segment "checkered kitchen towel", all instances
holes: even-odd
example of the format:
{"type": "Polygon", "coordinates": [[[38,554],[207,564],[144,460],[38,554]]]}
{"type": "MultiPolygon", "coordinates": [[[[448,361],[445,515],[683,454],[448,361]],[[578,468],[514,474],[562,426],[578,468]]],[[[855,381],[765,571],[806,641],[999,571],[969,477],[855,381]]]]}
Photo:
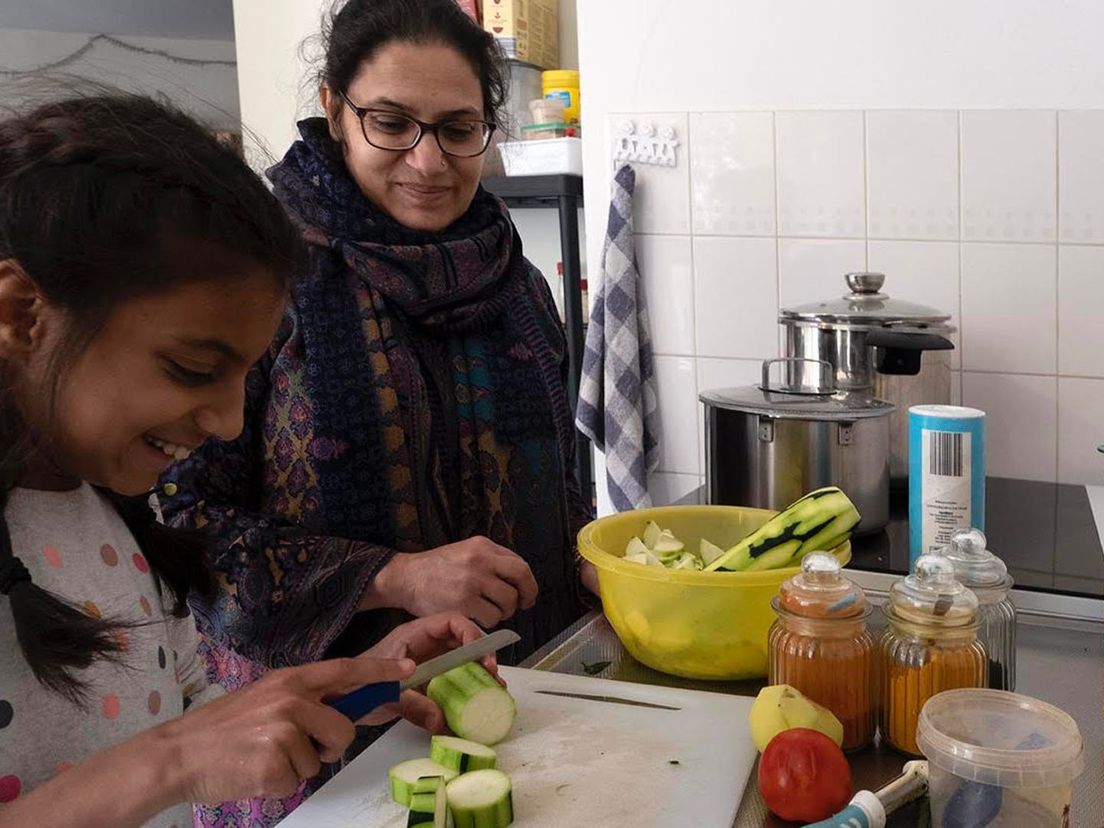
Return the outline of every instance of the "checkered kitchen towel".
{"type": "Polygon", "coordinates": [[[647,489],[647,475],[658,463],[658,429],[656,384],[648,318],[636,262],[632,213],[635,173],[630,165],[621,166],[614,177],[606,238],[603,251],[601,285],[591,313],[583,361],[576,424],[605,454],[608,491],[618,512],[652,505],[647,489]]]}

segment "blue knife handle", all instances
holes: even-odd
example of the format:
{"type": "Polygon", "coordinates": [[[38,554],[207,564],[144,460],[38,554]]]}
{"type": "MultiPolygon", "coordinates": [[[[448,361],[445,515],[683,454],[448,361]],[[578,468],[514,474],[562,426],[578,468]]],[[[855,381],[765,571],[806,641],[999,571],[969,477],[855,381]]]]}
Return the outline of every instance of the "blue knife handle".
{"type": "Polygon", "coordinates": [[[362,718],[373,710],[385,704],[399,701],[401,689],[399,681],[393,682],[380,682],[366,685],[350,693],[326,703],[354,722],[362,718]]]}

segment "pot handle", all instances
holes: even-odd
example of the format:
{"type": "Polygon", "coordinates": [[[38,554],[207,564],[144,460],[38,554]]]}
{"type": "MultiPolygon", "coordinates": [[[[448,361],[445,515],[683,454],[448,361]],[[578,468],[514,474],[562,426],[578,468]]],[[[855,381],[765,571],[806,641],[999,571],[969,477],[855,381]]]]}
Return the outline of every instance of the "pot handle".
{"type": "Polygon", "coordinates": [[[921,356],[924,351],[953,350],[955,345],[948,339],[940,335],[927,333],[908,333],[884,329],[875,329],[868,332],[866,338],[867,344],[881,349],[877,355],[875,367],[879,373],[890,375],[915,375],[919,373],[921,365],[921,356]]]}
{"type": "Polygon", "coordinates": [[[828,361],[805,358],[788,357],[764,360],[762,364],[761,390],[768,392],[785,393],[802,395],[829,396],[836,392],[834,372],[832,365],[828,361]],[[799,363],[803,364],[808,363],[820,366],[820,374],[815,385],[795,384],[791,381],[792,373],[782,385],[772,385],[770,379],[770,370],[773,365],[784,363],[790,366],[799,363]]]}

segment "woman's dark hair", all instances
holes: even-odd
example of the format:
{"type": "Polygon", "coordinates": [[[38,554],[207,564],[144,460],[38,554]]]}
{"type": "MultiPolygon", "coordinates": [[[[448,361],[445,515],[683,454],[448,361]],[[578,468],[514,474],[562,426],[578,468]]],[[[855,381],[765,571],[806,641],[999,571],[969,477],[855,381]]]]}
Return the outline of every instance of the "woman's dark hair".
{"type": "MultiPolygon", "coordinates": [[[[63,343],[52,355],[46,401],[35,404],[56,417],[54,397],[67,369],[120,303],[192,282],[235,278],[243,261],[260,265],[282,286],[287,286],[301,255],[299,235],[275,199],[237,154],[182,112],[144,97],[115,93],[84,96],[45,104],[23,115],[0,121],[0,260],[15,261],[51,305],[65,311],[68,323],[63,343]]],[[[0,564],[22,654],[41,684],[80,704],[86,688],[73,673],[99,658],[118,660],[121,654],[115,631],[130,622],[97,619],[27,580],[7,540],[2,506],[24,472],[28,447],[35,443],[37,431],[17,401],[10,369],[0,360],[0,536],[0,564]]],[[[169,528],[157,522],[145,496],[130,498],[106,491],[141,548],[162,588],[168,588],[176,617],[186,617],[188,591],[209,595],[215,583],[205,564],[204,535],[169,528]]]]}
{"type": "Polygon", "coordinates": [[[320,80],[336,92],[346,92],[362,63],[372,58],[381,47],[393,41],[421,44],[439,43],[455,48],[470,64],[482,86],[485,119],[501,127],[501,111],[506,100],[507,84],[504,56],[493,36],[481,28],[452,0],[348,0],[324,21],[322,35],[324,59],[320,80]]]}

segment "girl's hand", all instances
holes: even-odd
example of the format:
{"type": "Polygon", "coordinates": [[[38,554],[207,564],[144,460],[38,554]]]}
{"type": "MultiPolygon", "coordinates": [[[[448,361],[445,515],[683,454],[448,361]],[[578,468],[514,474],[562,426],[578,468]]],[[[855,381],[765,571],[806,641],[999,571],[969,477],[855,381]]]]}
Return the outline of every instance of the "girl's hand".
{"type": "Polygon", "coordinates": [[[337,761],[355,735],[353,723],[321,700],[349,692],[367,683],[402,680],[414,672],[414,662],[407,658],[392,660],[363,656],[351,659],[337,659],[269,672],[255,683],[161,726],[164,736],[175,743],[176,758],[184,772],[182,799],[210,804],[257,796],[276,798],[292,795],[301,780],[316,776],[323,762],[337,761]]]}
{"type": "MultiPolygon", "coordinates": [[[[484,633],[477,625],[459,613],[439,613],[401,625],[361,656],[391,659],[409,658],[419,663],[442,654],[482,637],[484,633]]],[[[381,724],[399,716],[432,733],[445,732],[444,716],[439,707],[422,692],[413,690],[403,691],[398,704],[382,706],[357,723],[364,724],[381,724]]],[[[492,654],[481,659],[481,664],[505,686],[498,674],[497,662],[492,654]]]]}

